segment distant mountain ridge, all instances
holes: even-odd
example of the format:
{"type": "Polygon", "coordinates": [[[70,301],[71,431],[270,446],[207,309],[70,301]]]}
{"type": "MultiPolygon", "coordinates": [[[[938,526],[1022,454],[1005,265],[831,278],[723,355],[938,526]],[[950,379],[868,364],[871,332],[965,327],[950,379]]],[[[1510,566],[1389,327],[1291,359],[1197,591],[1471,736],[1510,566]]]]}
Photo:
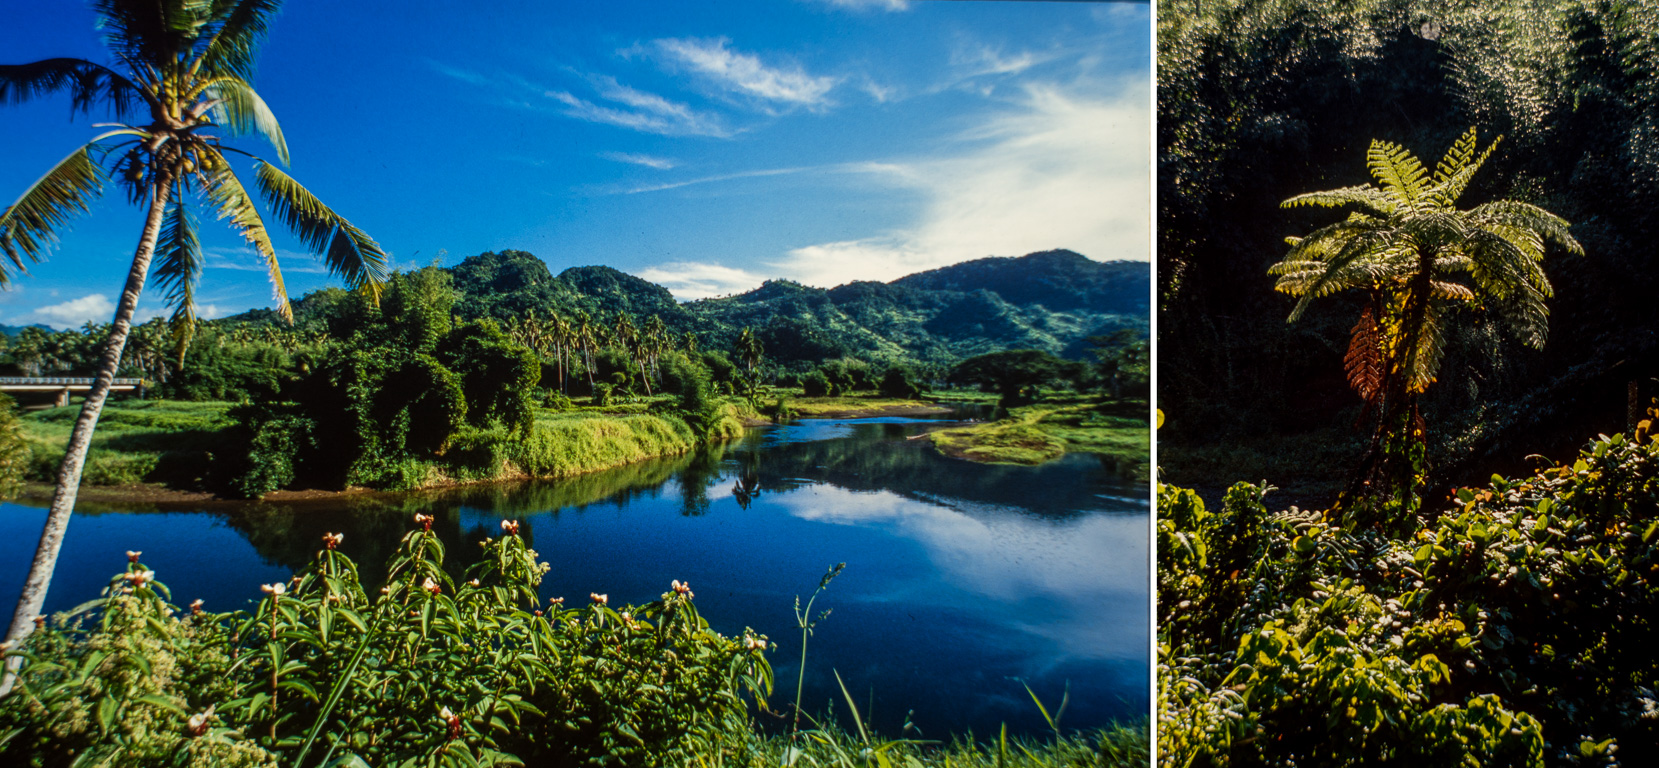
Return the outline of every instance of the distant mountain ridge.
{"type": "MultiPolygon", "coordinates": [[[[637,323],[654,314],[676,333],[695,332],[707,349],[730,349],[744,326],[759,334],[770,358],[790,365],[850,355],[876,360],[948,363],[969,356],[1002,349],[1034,348],[1077,359],[1085,354],[1087,337],[1125,328],[1147,329],[1150,304],[1150,263],[1129,261],[1097,262],[1069,250],[1051,250],[1018,257],[988,257],[905,276],[891,282],[857,281],[825,290],[786,280],[770,280],[755,289],[727,297],[679,302],[662,286],[606,266],[574,266],[554,275],[543,260],[523,250],[479,253],[447,269],[459,294],[455,312],[465,318],[489,317],[508,323],[532,313],[571,315],[581,310],[607,327],[620,311],[634,315],[637,323]]],[[[311,295],[295,303],[296,317],[303,321],[313,300],[311,295]]],[[[244,314],[233,320],[252,320],[270,314],[264,310],[244,314]]]]}

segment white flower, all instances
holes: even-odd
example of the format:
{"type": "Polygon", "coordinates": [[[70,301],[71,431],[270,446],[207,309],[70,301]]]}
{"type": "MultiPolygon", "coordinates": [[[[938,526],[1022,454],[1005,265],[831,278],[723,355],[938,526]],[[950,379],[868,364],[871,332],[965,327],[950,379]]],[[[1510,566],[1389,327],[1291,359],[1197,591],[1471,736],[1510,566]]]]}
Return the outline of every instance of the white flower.
{"type": "Polygon", "coordinates": [[[429,577],[427,577],[422,584],[422,588],[435,595],[441,593],[441,587],[429,577]]]}
{"type": "Polygon", "coordinates": [[[207,729],[209,721],[216,718],[214,711],[215,705],[210,705],[206,710],[200,713],[190,716],[187,720],[189,732],[193,736],[199,736],[205,733],[207,729]]]}
{"type": "Polygon", "coordinates": [[[126,580],[133,582],[133,586],[141,586],[148,581],[154,580],[155,573],[151,570],[134,572],[128,572],[123,575],[126,580]]]}
{"type": "Polygon", "coordinates": [[[279,596],[285,594],[287,590],[286,584],[278,582],[279,583],[268,584],[262,585],[261,588],[264,593],[279,596]]]}
{"type": "Polygon", "coordinates": [[[503,531],[509,535],[518,535],[520,523],[515,520],[507,520],[505,519],[501,521],[500,525],[503,531]]]}
{"type": "Polygon", "coordinates": [[[608,601],[608,595],[595,593],[590,593],[590,599],[594,604],[601,605],[606,605],[608,601]]]}

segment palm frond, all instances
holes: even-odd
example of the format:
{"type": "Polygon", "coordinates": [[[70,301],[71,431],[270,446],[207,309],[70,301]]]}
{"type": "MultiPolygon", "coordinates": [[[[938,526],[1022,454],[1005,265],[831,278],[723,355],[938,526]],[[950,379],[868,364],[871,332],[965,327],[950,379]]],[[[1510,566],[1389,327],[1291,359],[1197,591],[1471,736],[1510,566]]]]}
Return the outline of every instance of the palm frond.
{"type": "MultiPolygon", "coordinates": [[[[59,229],[76,215],[88,211],[90,202],[101,193],[106,176],[102,167],[92,160],[91,154],[95,144],[84,145],[55,165],[0,214],[0,246],[17,271],[26,272],[24,258],[38,262],[56,239],[59,229]]],[[[0,261],[0,285],[8,284],[12,276],[11,270],[0,261]]]]}
{"type": "Polygon", "coordinates": [[[269,30],[269,22],[280,6],[282,0],[218,0],[214,4],[213,16],[220,24],[194,65],[197,71],[210,77],[233,76],[246,81],[252,78],[255,56],[258,46],[269,30]]]}
{"type": "Polygon", "coordinates": [[[260,162],[256,174],[262,195],[278,217],[312,250],[321,255],[331,272],[342,277],[353,289],[362,289],[375,298],[387,278],[387,259],[380,246],[372,238],[326,206],[300,184],[272,164],[260,162]]]}
{"type": "Polygon", "coordinates": [[[267,230],[250,196],[222,156],[215,155],[214,168],[205,172],[207,182],[203,190],[209,199],[217,207],[220,219],[228,221],[256,251],[263,260],[272,283],[274,299],[278,315],[291,322],[292,316],[279,263],[267,230]]]}
{"type": "Polygon", "coordinates": [[[153,73],[156,66],[169,66],[187,59],[210,16],[211,1],[207,0],[167,0],[144,2],[129,0],[94,0],[92,7],[99,17],[97,25],[103,32],[105,44],[113,56],[135,73],[153,73]]]}
{"type": "Polygon", "coordinates": [[[104,66],[77,58],[53,58],[25,64],[0,66],[0,104],[19,104],[67,90],[71,100],[71,114],[91,114],[95,107],[102,107],[119,120],[124,120],[135,112],[143,102],[142,90],[124,76],[104,66]]]}
{"type": "Polygon", "coordinates": [[[289,152],[280,126],[274,115],[257,92],[242,79],[234,76],[222,76],[211,81],[205,86],[209,97],[217,100],[217,104],[211,109],[212,119],[233,135],[260,135],[267,139],[276,150],[280,161],[286,166],[290,161],[289,152]]]}
{"type": "Polygon", "coordinates": [[[176,201],[170,205],[156,250],[157,262],[155,273],[158,286],[164,291],[167,303],[175,309],[169,323],[176,354],[181,364],[188,346],[194,335],[196,320],[195,290],[202,272],[203,257],[195,226],[186,206],[181,202],[176,201]]]}

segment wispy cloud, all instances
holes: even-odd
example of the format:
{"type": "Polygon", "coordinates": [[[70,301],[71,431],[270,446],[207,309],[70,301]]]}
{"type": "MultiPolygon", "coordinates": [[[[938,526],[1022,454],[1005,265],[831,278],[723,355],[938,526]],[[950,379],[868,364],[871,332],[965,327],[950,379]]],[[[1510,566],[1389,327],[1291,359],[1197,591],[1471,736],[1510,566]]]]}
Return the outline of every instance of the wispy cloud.
{"type": "Polygon", "coordinates": [[[716,264],[689,262],[671,262],[646,269],[636,274],[641,278],[664,286],[679,300],[691,300],[731,294],[748,290],[760,286],[764,278],[752,272],[716,264]]]}
{"type": "Polygon", "coordinates": [[[768,66],[756,56],[728,48],[729,38],[712,39],[676,38],[656,40],[653,45],[672,61],[706,78],[724,90],[772,104],[793,107],[819,108],[828,105],[828,94],[840,80],[834,76],[812,76],[798,66],[768,66]]]}
{"type": "Polygon", "coordinates": [[[671,160],[638,153],[612,152],[604,152],[599,156],[613,161],[643,166],[661,170],[668,170],[674,168],[677,164],[671,160]]]}
{"type": "Polygon", "coordinates": [[[644,132],[666,135],[690,135],[725,136],[730,134],[727,130],[719,126],[716,120],[694,115],[688,111],[684,114],[666,114],[634,109],[620,109],[595,103],[561,90],[549,90],[542,94],[564,106],[563,113],[567,116],[586,121],[612,125],[644,132]]]}
{"type": "Polygon", "coordinates": [[[428,62],[435,71],[457,80],[485,88],[494,104],[506,108],[556,114],[590,122],[613,125],[643,132],[674,136],[693,135],[724,137],[732,134],[717,115],[696,110],[686,104],[628,86],[607,75],[583,75],[597,100],[576,95],[567,89],[551,88],[515,74],[491,76],[434,61],[428,62]]]}
{"type": "Polygon", "coordinates": [[[494,82],[483,74],[462,68],[452,66],[436,60],[428,59],[427,64],[433,69],[443,75],[475,85],[486,85],[494,82]]]}
{"type": "MultiPolygon", "coordinates": [[[[211,247],[204,249],[205,261],[204,268],[267,273],[267,268],[262,258],[250,248],[211,247]]],[[[285,250],[277,250],[277,259],[283,274],[329,274],[329,270],[313,255],[285,250]]]]}
{"type": "Polygon", "coordinates": [[[792,167],[784,168],[760,169],[701,177],[672,182],[639,186],[624,190],[624,194],[633,194],[662,191],[695,185],[741,179],[795,174],[814,169],[810,167],[792,167]]]}
{"type": "Polygon", "coordinates": [[[1084,96],[1053,85],[1029,85],[1019,109],[996,117],[956,139],[961,149],[953,155],[884,165],[888,182],[913,189],[923,196],[923,213],[914,224],[896,231],[799,247],[769,265],[789,279],[826,287],[854,280],[889,279],[986,255],[1014,256],[1054,248],[1069,248],[1096,259],[1148,259],[1151,235],[1148,85],[1138,78],[1124,84],[1114,98],[1084,96]]]}
{"type": "Polygon", "coordinates": [[[881,10],[892,12],[907,11],[911,5],[909,0],[816,0],[834,7],[856,11],[881,10]]]}

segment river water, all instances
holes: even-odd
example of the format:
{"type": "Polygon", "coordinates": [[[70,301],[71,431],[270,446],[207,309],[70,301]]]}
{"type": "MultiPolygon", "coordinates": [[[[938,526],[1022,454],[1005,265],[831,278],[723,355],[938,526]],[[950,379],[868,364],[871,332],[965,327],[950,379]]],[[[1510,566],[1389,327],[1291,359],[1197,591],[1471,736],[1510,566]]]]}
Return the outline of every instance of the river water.
{"type": "MultiPolygon", "coordinates": [[[[345,532],[341,550],[358,560],[367,581],[377,573],[418,510],[435,515],[456,575],[504,517],[523,520],[522,533],[552,566],[543,583],[543,597],[608,593],[612,605],[652,600],[675,578],[691,583],[701,613],[715,629],[731,635],[751,626],[774,642],[775,708],[786,709],[794,697],[800,645],[793,600],[810,596],[828,566],[845,561],[846,569],[818,599],[813,616],[829,609],[809,640],[803,709],[851,720],[832,670],[838,671],[868,721],[890,737],[899,735],[907,718],[926,739],[970,732],[987,737],[1006,722],[1011,733],[1040,733],[1047,729],[1022,681],[1053,711],[1069,689],[1069,703],[1059,725],[1068,730],[1142,718],[1150,707],[1148,497],[1147,483],[1093,455],[1075,454],[1039,467],[983,466],[941,456],[923,440],[908,440],[939,422],[884,417],[755,428],[739,442],[572,479],[278,505],[258,503],[178,509],[133,504],[110,510],[84,505],[70,525],[46,610],[64,610],[93,597],[125,564],[125,551],[138,549],[181,606],[199,597],[217,611],[247,607],[263,583],[283,580],[311,560],[325,531],[345,532]]],[[[45,517],[43,508],[0,504],[0,615],[9,618],[45,517]]]]}

